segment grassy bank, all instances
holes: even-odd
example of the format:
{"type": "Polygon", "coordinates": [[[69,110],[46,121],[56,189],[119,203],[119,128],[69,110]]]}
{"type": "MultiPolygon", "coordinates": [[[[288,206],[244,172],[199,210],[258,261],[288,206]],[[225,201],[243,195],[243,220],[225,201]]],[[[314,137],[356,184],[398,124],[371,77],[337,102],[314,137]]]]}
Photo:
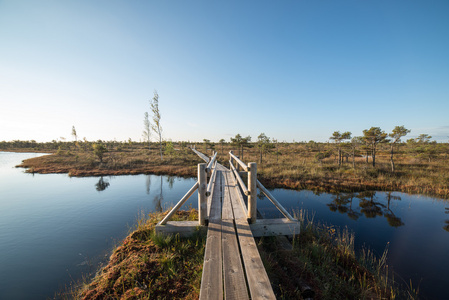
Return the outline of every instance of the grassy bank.
{"type": "Polygon", "coordinates": [[[162,161],[158,155],[158,150],[149,150],[141,147],[129,149],[112,149],[103,154],[101,161],[92,151],[76,150],[61,150],[49,155],[28,159],[21,163],[18,167],[27,168],[27,172],[44,174],[53,173],[65,173],[71,176],[94,176],[117,175],[154,174],[174,175],[186,177],[192,177],[197,175],[197,164],[203,162],[198,156],[188,149],[179,150],[170,155],[166,155],[162,161]]]}
{"type": "MultiPolygon", "coordinates": [[[[302,299],[300,286],[305,284],[311,287],[315,294],[315,299],[377,299],[414,298],[412,293],[402,293],[395,287],[392,279],[388,277],[388,268],[385,264],[385,256],[376,259],[368,250],[357,256],[354,250],[354,236],[346,231],[341,232],[335,228],[315,224],[300,214],[302,233],[293,240],[293,250],[285,250],[279,246],[275,238],[263,238],[258,241],[259,250],[278,299],[302,299]]],[[[161,219],[162,214],[156,213],[140,220],[138,225],[112,253],[108,265],[98,272],[95,278],[64,296],[70,299],[198,299],[201,277],[205,243],[205,236],[198,235],[188,239],[182,239],[175,237],[162,237],[154,234],[154,226],[161,219]]],[[[178,212],[177,220],[191,220],[197,218],[197,211],[178,212]]]]}
{"type": "MultiPolygon", "coordinates": [[[[163,214],[159,213],[153,213],[146,218],[140,219],[136,227],[113,252],[107,265],[97,273],[91,282],[86,282],[78,290],[67,293],[64,298],[71,299],[198,299],[205,243],[205,235],[200,235],[187,239],[181,239],[177,237],[165,237],[154,235],[154,225],[162,218],[163,214]]],[[[179,211],[173,220],[191,220],[197,218],[196,210],[189,211],[179,211]]]]}

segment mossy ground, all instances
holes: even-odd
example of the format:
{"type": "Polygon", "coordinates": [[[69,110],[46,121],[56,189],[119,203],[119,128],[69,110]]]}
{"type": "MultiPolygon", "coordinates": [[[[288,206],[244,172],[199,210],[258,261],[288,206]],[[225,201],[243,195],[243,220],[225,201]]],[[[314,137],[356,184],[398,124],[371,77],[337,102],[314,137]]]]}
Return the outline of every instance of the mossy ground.
{"type": "MultiPolygon", "coordinates": [[[[144,221],[140,221],[136,229],[126,237],[122,244],[114,250],[107,265],[99,271],[93,280],[71,295],[76,299],[198,299],[205,243],[205,236],[198,234],[191,238],[181,239],[175,236],[166,237],[155,235],[154,227],[163,215],[159,213],[153,213],[144,221]]],[[[198,215],[194,209],[190,211],[179,211],[173,219],[177,220],[190,220],[198,215]]]]}

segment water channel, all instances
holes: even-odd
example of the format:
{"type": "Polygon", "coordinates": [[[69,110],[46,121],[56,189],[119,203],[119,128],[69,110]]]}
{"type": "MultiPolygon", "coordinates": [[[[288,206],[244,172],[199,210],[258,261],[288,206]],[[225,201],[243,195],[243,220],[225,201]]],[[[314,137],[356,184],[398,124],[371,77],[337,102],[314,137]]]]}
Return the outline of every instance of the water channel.
{"type": "MultiPolygon", "coordinates": [[[[54,296],[56,292],[64,290],[74,280],[79,280],[83,275],[96,270],[101,262],[105,262],[114,246],[124,238],[142,212],[160,211],[174,205],[195,182],[195,180],[168,176],[144,175],[105,177],[71,178],[60,174],[38,175],[26,174],[23,169],[13,168],[23,160],[43,154],[0,152],[0,299],[45,299],[54,296]]],[[[356,248],[368,247],[380,256],[388,244],[389,249],[388,262],[395,272],[396,280],[412,281],[415,286],[419,285],[422,299],[447,299],[449,295],[447,291],[449,263],[449,202],[422,196],[399,193],[371,192],[337,195],[279,189],[274,189],[271,193],[290,211],[306,210],[314,216],[314,220],[341,227],[347,227],[354,231],[356,248]]],[[[258,206],[265,218],[281,216],[266,198],[261,197],[258,206]]],[[[183,207],[196,207],[197,196],[193,195],[183,207]]]]}

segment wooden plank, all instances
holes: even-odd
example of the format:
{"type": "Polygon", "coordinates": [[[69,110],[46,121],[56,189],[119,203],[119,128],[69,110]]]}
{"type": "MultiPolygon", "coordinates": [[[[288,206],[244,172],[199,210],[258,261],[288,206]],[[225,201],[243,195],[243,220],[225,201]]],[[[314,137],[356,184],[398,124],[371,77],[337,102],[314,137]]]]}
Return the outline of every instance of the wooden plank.
{"type": "Polygon", "coordinates": [[[230,188],[230,195],[232,207],[233,209],[234,219],[245,219],[246,221],[247,212],[242,205],[243,201],[243,199],[241,193],[235,180],[235,178],[231,172],[229,172],[227,177],[226,180],[228,181],[228,185],[230,188]],[[241,202],[239,198],[241,198],[242,202],[241,202]]]}
{"type": "Polygon", "coordinates": [[[234,218],[232,209],[231,198],[229,190],[230,186],[229,187],[229,182],[227,179],[229,175],[230,171],[223,171],[224,182],[223,199],[222,218],[223,219],[232,219],[234,218]]]}
{"type": "Polygon", "coordinates": [[[222,202],[222,197],[223,181],[222,176],[223,178],[222,172],[217,170],[215,180],[214,186],[213,186],[211,195],[208,197],[211,199],[210,206],[208,210],[209,221],[216,219],[221,220],[222,202]]]}
{"type": "Polygon", "coordinates": [[[225,299],[248,299],[248,292],[246,284],[245,275],[240,256],[239,248],[233,220],[222,220],[222,236],[223,258],[223,273],[224,293],[225,299]]]}
{"type": "Polygon", "coordinates": [[[212,196],[212,200],[209,213],[209,221],[204,260],[200,292],[200,300],[209,300],[223,299],[223,280],[222,257],[222,226],[221,222],[222,194],[222,175],[219,171],[216,178],[212,196]]]}
{"type": "Polygon", "coordinates": [[[252,299],[276,299],[267,274],[264,267],[249,225],[246,220],[241,219],[236,221],[236,225],[238,237],[242,254],[243,262],[251,296],[252,299]]]}
{"type": "Polygon", "coordinates": [[[292,236],[300,234],[300,223],[297,221],[291,221],[285,217],[280,219],[257,219],[256,223],[250,224],[251,231],[254,237],[269,236],[292,236]]]}
{"type": "Polygon", "coordinates": [[[200,292],[200,300],[209,300],[223,299],[223,284],[222,261],[222,225],[220,220],[215,219],[209,222],[207,239],[206,244],[200,292]]]}
{"type": "MultiPolygon", "coordinates": [[[[229,176],[231,177],[231,180],[234,180],[234,186],[236,187],[234,190],[234,195],[235,199],[237,199],[240,206],[244,214],[243,218],[247,218],[248,213],[246,205],[241,192],[236,183],[235,180],[234,176],[229,176]]],[[[239,216],[235,218],[239,218],[241,217],[239,214],[239,216]]],[[[230,174],[232,175],[232,173],[230,174]]]]}
{"type": "Polygon", "coordinates": [[[208,228],[204,226],[200,226],[197,221],[169,221],[164,225],[156,225],[155,230],[156,234],[172,235],[179,234],[180,237],[186,237],[190,236],[195,232],[198,230],[202,231],[205,233],[207,229],[208,228]]]}

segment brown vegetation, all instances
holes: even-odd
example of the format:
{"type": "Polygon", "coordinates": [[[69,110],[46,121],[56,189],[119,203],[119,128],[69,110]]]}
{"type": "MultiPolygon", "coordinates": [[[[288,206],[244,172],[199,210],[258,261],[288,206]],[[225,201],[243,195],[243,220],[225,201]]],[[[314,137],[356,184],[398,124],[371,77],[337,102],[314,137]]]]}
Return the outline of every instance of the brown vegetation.
{"type": "MultiPolygon", "coordinates": [[[[164,215],[160,213],[153,213],[148,218],[139,220],[139,224],[136,229],[128,235],[120,246],[114,250],[107,265],[97,273],[96,277],[89,283],[82,286],[79,290],[70,292],[67,298],[86,299],[198,299],[205,243],[205,236],[199,234],[193,238],[181,239],[173,236],[169,237],[157,236],[154,232],[154,226],[164,215]]],[[[174,218],[176,220],[191,220],[197,218],[197,210],[178,211],[174,218]]]]}
{"type": "MultiPolygon", "coordinates": [[[[316,143],[311,141],[307,143],[280,143],[265,145],[264,150],[255,143],[248,143],[244,146],[221,143],[214,148],[219,152],[219,162],[228,166],[229,150],[241,155],[244,162],[259,162],[258,167],[259,180],[266,186],[273,188],[307,189],[326,192],[352,192],[368,190],[395,191],[426,194],[443,198],[449,198],[449,144],[411,142],[395,144],[395,171],[391,170],[391,144],[379,144],[376,156],[376,164],[372,167],[371,156],[366,156],[367,151],[360,144],[356,150],[349,144],[316,143]]],[[[132,142],[126,143],[110,142],[105,144],[106,152],[102,154],[102,161],[93,153],[93,143],[63,143],[59,143],[30,148],[16,146],[7,148],[9,144],[0,145],[0,149],[11,151],[23,150],[32,151],[43,151],[45,147],[55,154],[27,160],[18,166],[28,168],[28,172],[41,173],[67,173],[71,176],[85,176],[143,174],[149,173],[196,177],[196,164],[203,162],[187,147],[187,143],[166,143],[164,160],[160,161],[158,149],[149,150],[145,144],[132,142]]],[[[211,154],[214,144],[209,142],[196,144],[196,148],[204,153],[211,154]]]]}
{"type": "Polygon", "coordinates": [[[28,168],[27,172],[46,174],[51,173],[66,173],[70,176],[93,176],[116,175],[155,174],[176,175],[178,176],[191,177],[195,176],[197,172],[197,164],[203,162],[193,152],[186,148],[182,150],[175,151],[173,155],[167,155],[162,162],[159,157],[159,150],[154,149],[150,150],[140,147],[134,147],[125,150],[114,148],[103,154],[102,161],[91,151],[77,150],[62,150],[53,154],[25,160],[18,167],[28,168]]]}

